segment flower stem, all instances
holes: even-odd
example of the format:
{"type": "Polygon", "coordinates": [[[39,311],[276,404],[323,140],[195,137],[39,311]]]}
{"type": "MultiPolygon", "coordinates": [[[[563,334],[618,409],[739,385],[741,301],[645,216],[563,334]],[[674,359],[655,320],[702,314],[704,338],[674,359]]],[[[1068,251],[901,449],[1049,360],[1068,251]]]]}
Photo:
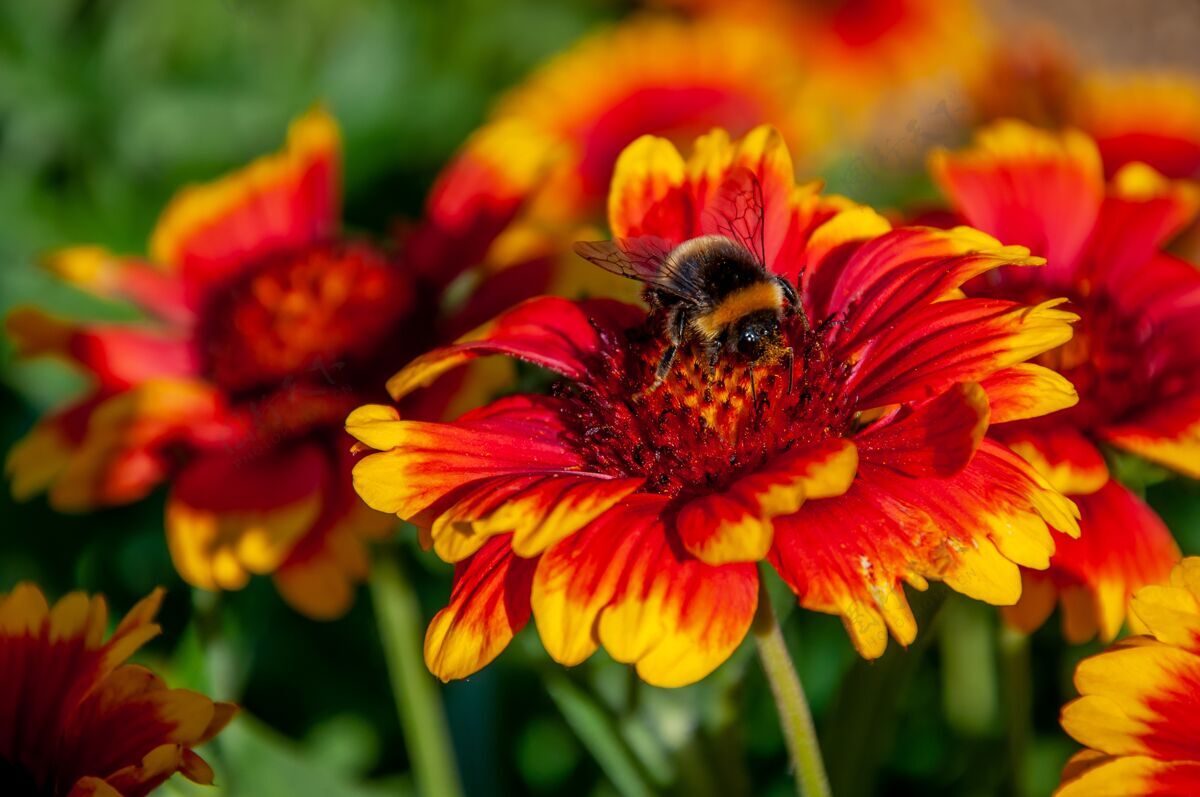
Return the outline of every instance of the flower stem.
{"type": "Polygon", "coordinates": [[[794,771],[798,795],[802,797],[830,797],[831,792],[811,714],[801,682],[787,650],[780,626],[773,611],[765,586],[760,579],[759,602],[752,629],[762,665],[776,702],[782,728],[794,771]]]}
{"type": "Polygon", "coordinates": [[[462,794],[446,718],[437,685],[424,666],[422,649],[423,621],[415,590],[402,570],[398,550],[382,547],[377,551],[370,586],[380,638],[389,674],[398,717],[412,762],[418,793],[427,797],[458,797],[462,794]]]}
{"type": "Polygon", "coordinates": [[[1009,775],[1012,779],[1012,794],[1021,797],[1027,794],[1027,763],[1032,725],[1032,682],[1030,644],[1028,635],[1020,631],[1001,625],[1000,637],[1001,664],[1003,671],[1005,702],[1007,713],[1006,719],[1007,741],[1009,760],[1009,775]]]}

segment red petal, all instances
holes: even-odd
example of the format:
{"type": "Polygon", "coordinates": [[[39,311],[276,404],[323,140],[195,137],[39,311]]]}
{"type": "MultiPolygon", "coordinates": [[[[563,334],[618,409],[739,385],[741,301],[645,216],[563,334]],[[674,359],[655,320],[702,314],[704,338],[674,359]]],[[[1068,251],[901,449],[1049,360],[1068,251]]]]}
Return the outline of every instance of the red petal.
{"type": "Polygon", "coordinates": [[[602,327],[605,321],[620,314],[620,310],[600,302],[583,304],[552,297],[542,297],[528,300],[468,334],[452,345],[437,349],[417,358],[388,381],[388,391],[397,400],[422,387],[426,387],[444,373],[476,358],[492,355],[509,355],[548,369],[574,380],[582,379],[595,364],[596,355],[604,349],[602,327]]]}
{"type": "Polygon", "coordinates": [[[1102,454],[1090,440],[1077,430],[1069,426],[1047,423],[1032,425],[1022,424],[993,431],[994,435],[1032,464],[1059,491],[1071,496],[1092,493],[1101,488],[1109,479],[1108,469],[1102,454]]]}
{"type": "Polygon", "coordinates": [[[989,410],[988,398],[979,383],[960,383],[940,396],[918,405],[904,408],[855,436],[861,459],[889,467],[911,476],[951,476],[964,468],[973,456],[988,428],[989,410]]]}
{"type": "Polygon", "coordinates": [[[807,498],[824,498],[844,493],[853,479],[858,459],[854,443],[840,439],[831,439],[820,445],[793,449],[769,461],[763,468],[740,478],[724,491],[694,499],[683,506],[677,516],[675,526],[684,545],[690,552],[708,564],[718,565],[734,562],[755,562],[765,557],[771,545],[774,518],[796,512],[807,498]]]}
{"type": "Polygon", "coordinates": [[[467,677],[488,664],[505,648],[517,631],[524,627],[530,615],[530,590],[537,559],[524,559],[513,554],[507,537],[494,537],[474,555],[457,566],[449,603],[431,621],[426,633],[424,649],[426,663],[432,673],[444,681],[467,677]]]}
{"type": "Polygon", "coordinates": [[[140,329],[132,326],[100,325],[86,326],[57,319],[35,308],[22,308],[11,313],[6,320],[7,329],[22,356],[59,356],[70,360],[93,375],[99,387],[107,391],[119,390],[155,378],[184,378],[198,375],[201,367],[199,355],[191,339],[150,329],[140,329]]]}
{"type": "Polygon", "coordinates": [[[985,439],[967,467],[948,479],[912,478],[867,462],[860,463],[859,475],[844,496],[807,502],[797,514],[776,520],[775,543],[769,559],[807,608],[840,615],[861,654],[872,659],[883,653],[889,631],[905,645],[915,637],[916,628],[901,586],[904,581],[921,589],[929,577],[944,580],[953,590],[996,604],[1014,603],[1021,591],[1017,564],[1045,568],[1054,547],[1047,525],[1077,534],[1071,505],[1036,477],[1028,465],[1002,446],[985,439]]]}
{"type": "Polygon", "coordinates": [[[941,393],[957,382],[980,381],[994,373],[1060,345],[1070,339],[1075,315],[1056,308],[1061,299],[1031,307],[993,299],[961,299],[932,304],[910,312],[866,346],[850,379],[850,388],[859,392],[859,407],[870,408],[921,399],[941,393]]]}
{"type": "MultiPolygon", "coordinates": [[[[923,228],[904,228],[884,233],[857,246],[848,258],[839,261],[839,273],[828,297],[817,310],[817,317],[842,316],[848,325],[839,332],[838,345],[846,350],[854,350],[894,324],[913,309],[938,301],[970,279],[1003,265],[1038,265],[1041,261],[1029,257],[1024,247],[1001,247],[997,241],[968,228],[946,231],[923,228]]],[[[834,268],[825,263],[823,270],[834,268]]]]}
{"type": "Polygon", "coordinates": [[[687,554],[661,523],[664,498],[639,494],[550,550],[535,579],[535,609],[539,630],[551,655],[567,663],[587,658],[598,640],[617,661],[635,664],[642,679],[656,686],[680,686],[702,679],[726,659],[746,636],[757,605],[757,572],[751,563],[711,567],[687,554]]]}
{"type": "MultiPolygon", "coordinates": [[[[1085,641],[1098,631],[1103,642],[1111,641],[1121,629],[1133,593],[1145,585],[1165,582],[1181,555],[1169,531],[1153,510],[1131,492],[1111,479],[1102,488],[1088,495],[1072,496],[1081,513],[1079,539],[1059,538],[1048,575],[1061,592],[1082,588],[1085,593],[1069,605],[1064,601],[1064,631],[1069,641],[1076,644],[1085,641]]],[[[1020,618],[1022,608],[1019,603],[1015,609],[1015,620],[1020,618]]],[[[1037,578],[1044,577],[1038,573],[1027,575],[1037,578]]],[[[1029,623],[1018,623],[1030,630],[1029,623]]]]}
{"type": "Polygon", "coordinates": [[[366,445],[382,451],[360,460],[353,469],[355,489],[371,507],[411,520],[460,488],[484,479],[499,477],[579,473],[583,467],[579,454],[563,442],[564,429],[558,415],[555,400],[547,398],[511,397],[469,414],[451,424],[400,420],[394,408],[370,404],[355,410],[347,420],[347,430],[366,445]]]}
{"type": "Polygon", "coordinates": [[[1065,377],[1046,367],[1030,363],[1020,363],[988,375],[980,382],[988,395],[991,425],[1043,416],[1071,407],[1078,403],[1079,397],[1074,387],[1065,377]]]}
{"type": "Polygon", "coordinates": [[[163,213],[151,239],[151,254],[156,262],[178,268],[197,296],[211,285],[261,257],[325,239],[335,231],[339,216],[340,134],[332,118],[318,108],[297,119],[290,127],[286,149],[281,153],[264,157],[243,169],[211,183],[189,188],[178,194],[163,213]]]}
{"type": "Polygon", "coordinates": [[[1038,130],[1022,122],[1007,121],[994,124],[977,133],[974,148],[958,153],[936,152],[932,165],[934,177],[968,223],[998,238],[1002,243],[1028,246],[1034,254],[1047,257],[1046,273],[1041,278],[1051,283],[1061,283],[1075,272],[1097,220],[1105,188],[1099,155],[1092,140],[1075,131],[1054,133],[1038,130]]]}
{"type": "Polygon", "coordinates": [[[1145,408],[1137,415],[1118,424],[1103,429],[1098,433],[1108,442],[1178,471],[1192,478],[1200,478],[1200,395],[1184,395],[1172,400],[1164,400],[1145,408]]]}

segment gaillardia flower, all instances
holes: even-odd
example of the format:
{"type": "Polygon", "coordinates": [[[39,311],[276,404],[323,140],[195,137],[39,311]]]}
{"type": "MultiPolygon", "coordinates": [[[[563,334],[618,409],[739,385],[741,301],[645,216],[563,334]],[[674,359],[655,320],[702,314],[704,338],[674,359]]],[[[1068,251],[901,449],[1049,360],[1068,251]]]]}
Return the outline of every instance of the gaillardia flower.
{"type": "Polygon", "coordinates": [[[1200,558],[1187,557],[1173,570],[1168,583],[1143,587],[1132,599],[1131,611],[1147,634],[1129,638],[1078,664],[1074,683],[1081,696],[1064,707],[1061,720],[1065,731],[1089,749],[1075,755],[1064,771],[1057,797],[1132,797],[1146,795],[1178,797],[1200,793],[1200,753],[1196,739],[1196,717],[1200,709],[1200,558]]]}
{"type": "Polygon", "coordinates": [[[163,597],[158,590],[133,608],[106,641],[107,610],[104,598],[77,592],[63,597],[51,609],[42,593],[32,584],[20,584],[9,594],[0,596],[0,793],[17,797],[144,797],[177,772],[195,783],[212,784],[214,772],[193,749],[213,737],[232,719],[238,709],[230,703],[217,703],[193,691],[167,688],[161,678],[146,668],[123,663],[131,654],[160,632],[153,620],[163,597]]]}
{"type": "Polygon", "coordinates": [[[1130,163],[1145,163],[1170,179],[1200,178],[1200,82],[1195,77],[1168,71],[1088,71],[1080,68],[1072,50],[1058,35],[1040,27],[1021,33],[1022,47],[1013,48],[1009,39],[996,44],[987,64],[970,87],[976,125],[1013,117],[1048,129],[1077,128],[1094,139],[1109,178],[1130,163]]]}
{"type": "Polygon", "coordinates": [[[1124,167],[1107,186],[1098,149],[1088,137],[1074,130],[1051,134],[1010,120],[982,129],[973,148],[954,154],[939,152],[933,158],[933,173],[963,219],[1009,244],[1023,244],[1048,261],[1042,269],[998,269],[965,285],[966,294],[1032,302],[1061,295],[1071,299],[1067,307],[1081,316],[1072,341],[1036,360],[1066,377],[1079,392],[1079,404],[1051,415],[998,428],[992,433],[1035,464],[1045,477],[1079,504],[1083,534],[1061,546],[1047,574],[1028,572],[1024,597],[1009,617],[1026,630],[1042,623],[1061,594],[1066,637],[1077,642],[1097,633],[1112,640],[1123,622],[1129,597],[1137,587],[1164,579],[1179,555],[1165,526],[1141,500],[1112,479],[1100,446],[1118,447],[1195,478],[1200,476],[1200,276],[1194,265],[1159,250],[1162,243],[1191,219],[1197,208],[1194,188],[1170,182],[1141,163],[1124,167]]]}
{"type": "MultiPolygon", "coordinates": [[[[63,277],[101,296],[132,303],[145,312],[145,321],[129,324],[77,324],[52,317],[35,308],[17,310],[7,326],[23,355],[60,355],[83,369],[94,382],[88,397],[43,420],[9,455],[13,491],[20,499],[46,489],[52,506],[65,512],[137,501],[163,481],[171,481],[165,523],[173,562],[187,582],[208,589],[240,589],[252,574],[271,574],[285,599],[311,617],[333,617],[345,611],[368,565],[364,543],[395,525],[392,519],[363,507],[350,486],[350,442],[342,429],[346,412],[383,392],[377,354],[401,349],[414,357],[438,339],[450,340],[507,305],[486,304],[467,288],[458,306],[448,313],[444,289],[470,261],[444,258],[481,251],[518,208],[512,190],[486,191],[493,183],[478,181],[470,198],[444,188],[431,198],[429,220],[411,234],[412,253],[401,259],[339,232],[340,132],[328,114],[316,109],[293,123],[285,150],[211,183],[185,189],[168,205],[152,235],[149,259],[115,256],[95,247],[70,248],[51,257],[48,265],[63,277]]],[[[414,417],[437,417],[459,381],[405,408],[414,417]]],[[[514,301],[525,296],[498,277],[474,282],[490,296],[514,301]]],[[[541,283],[517,269],[538,294],[541,283]]]]}
{"type": "MultiPolygon", "coordinates": [[[[759,185],[763,214],[761,259],[770,272],[800,286],[805,313],[785,314],[781,334],[794,363],[765,359],[753,367],[729,354],[712,362],[697,342],[684,342],[661,385],[653,382],[667,342],[664,314],[608,300],[531,299],[445,348],[419,357],[390,380],[389,391],[398,400],[457,366],[484,355],[509,354],[559,374],[552,396],[512,395],[442,424],[405,419],[391,406],[369,405],[352,412],[346,427],[371,453],[354,466],[355,487],[370,506],[417,523],[435,552],[458,566],[449,605],[434,618],[426,637],[426,662],[441,679],[465,677],[493,659],[532,615],[550,656],[570,666],[602,646],[653,685],[682,685],[706,676],[739,645],[757,608],[759,560],[769,559],[807,608],[839,614],[863,656],[880,656],[889,632],[906,645],[917,633],[902,585],[924,588],[931,577],[990,603],[1013,603],[1021,592],[1018,565],[1045,567],[1055,546],[1049,527],[1075,534],[1074,508],[1019,457],[984,435],[990,424],[1046,413],[1075,401],[1069,385],[1051,370],[1023,362],[1068,340],[1073,317],[1052,300],[1031,307],[1004,300],[961,298],[960,283],[1002,265],[1038,265],[1022,247],[1005,247],[973,229],[894,228],[872,211],[794,183],[791,159],[778,133],[763,126],[735,144],[720,130],[699,138],[688,161],[664,138],[642,137],[621,154],[610,195],[611,227],[619,240],[674,245],[726,228],[717,211],[739,183],[759,185]]],[[[729,314],[780,287],[772,282],[730,300],[729,314]]]]}
{"type": "Polygon", "coordinates": [[[717,126],[739,135],[768,120],[778,126],[790,147],[809,153],[820,137],[829,135],[820,108],[805,98],[807,80],[789,40],[767,26],[708,19],[686,20],[646,14],[589,36],[547,62],[500,99],[487,124],[469,140],[448,170],[504,172],[538,163],[546,178],[525,210],[515,235],[526,236],[551,229],[557,232],[552,247],[572,240],[580,224],[599,223],[617,155],[638,136],[652,133],[682,144],[717,126]]]}

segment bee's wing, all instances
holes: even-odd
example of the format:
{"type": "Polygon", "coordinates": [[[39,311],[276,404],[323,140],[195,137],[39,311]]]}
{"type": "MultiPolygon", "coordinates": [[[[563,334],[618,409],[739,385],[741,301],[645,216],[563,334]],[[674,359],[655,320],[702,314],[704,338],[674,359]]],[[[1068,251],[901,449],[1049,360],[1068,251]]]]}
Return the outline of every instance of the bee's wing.
{"type": "Polygon", "coordinates": [[[738,167],[731,171],[719,187],[713,198],[702,213],[702,227],[704,232],[722,235],[745,247],[762,266],[766,267],[765,243],[764,203],[762,186],[756,175],[746,167],[738,167]]]}
{"type": "Polygon", "coordinates": [[[668,257],[673,248],[669,241],[655,236],[638,237],[601,241],[575,243],[573,248],[578,255],[609,272],[641,282],[657,290],[664,291],[684,299],[692,299],[698,286],[692,285],[690,280],[681,280],[681,275],[674,270],[669,262],[668,257]]]}

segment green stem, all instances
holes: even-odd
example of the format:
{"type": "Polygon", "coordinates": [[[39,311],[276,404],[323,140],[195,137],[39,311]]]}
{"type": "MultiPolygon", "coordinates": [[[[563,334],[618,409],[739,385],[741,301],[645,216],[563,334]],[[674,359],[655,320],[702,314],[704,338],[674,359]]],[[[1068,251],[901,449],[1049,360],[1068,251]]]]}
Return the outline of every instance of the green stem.
{"type": "Polygon", "coordinates": [[[1032,724],[1032,691],[1031,664],[1028,635],[1002,625],[1000,638],[1001,664],[1003,672],[1005,700],[1007,714],[1006,721],[1009,763],[1009,775],[1014,797],[1022,797],[1026,794],[1028,749],[1032,724]]]}
{"type": "Polygon", "coordinates": [[[618,792],[625,797],[649,797],[654,793],[636,758],[624,742],[613,719],[598,701],[574,683],[561,669],[556,668],[548,671],[544,678],[546,690],[568,724],[618,792]]]}
{"type": "Polygon", "coordinates": [[[415,590],[402,570],[398,551],[381,547],[377,552],[370,585],[378,628],[390,678],[397,713],[412,762],[418,793],[430,797],[458,797],[462,794],[447,723],[438,688],[423,662],[423,619],[415,590]]]}
{"type": "Polygon", "coordinates": [[[800,680],[786,647],[780,626],[773,611],[765,586],[760,579],[759,604],[752,628],[762,665],[776,702],[782,728],[794,771],[798,795],[805,797],[831,797],[831,792],[811,714],[800,680]]]}

